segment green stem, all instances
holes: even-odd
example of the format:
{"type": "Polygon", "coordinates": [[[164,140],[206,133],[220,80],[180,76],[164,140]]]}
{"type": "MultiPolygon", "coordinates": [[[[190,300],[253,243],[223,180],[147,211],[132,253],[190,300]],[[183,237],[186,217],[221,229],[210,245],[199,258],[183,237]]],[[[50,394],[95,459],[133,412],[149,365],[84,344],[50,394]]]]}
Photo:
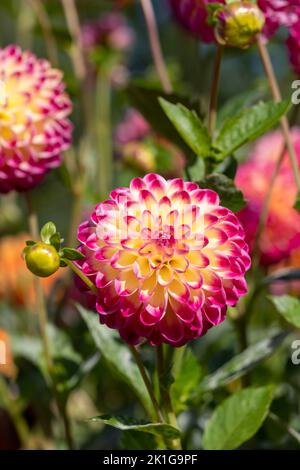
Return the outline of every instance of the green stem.
{"type": "Polygon", "coordinates": [[[84,50],[83,46],[80,21],[75,0],[61,0],[69,33],[72,40],[72,45],[71,54],[74,73],[80,85],[80,118],[80,125],[83,130],[80,142],[76,172],[71,176],[74,182],[72,190],[73,196],[72,218],[71,219],[69,241],[72,242],[76,241],[76,231],[80,220],[82,199],[85,187],[86,177],[86,163],[88,132],[90,126],[92,113],[90,109],[90,100],[86,81],[87,75],[87,70],[84,50]]]}
{"type": "Polygon", "coordinates": [[[72,270],[87,286],[94,294],[98,294],[98,290],[94,283],[71,261],[66,259],[63,259],[63,260],[72,270]]]}
{"type": "MultiPolygon", "coordinates": [[[[280,102],[282,99],[281,93],[279,87],[268,51],[266,46],[262,38],[258,36],[258,47],[263,65],[270,84],[271,89],[275,102],[280,102]]],[[[295,182],[299,194],[300,192],[300,174],[297,157],[290,133],[289,123],[287,117],[285,116],[280,119],[282,131],[286,144],[289,154],[293,171],[295,182]]]]}
{"type": "Polygon", "coordinates": [[[153,60],[157,73],[163,88],[166,93],[172,93],[173,88],[164,59],[160,42],[159,37],[155,16],[151,0],[141,0],[141,5],[143,10],[147,28],[153,60]]]}
{"type": "Polygon", "coordinates": [[[154,390],[147,373],[143,364],[143,362],[140,354],[137,349],[133,346],[129,346],[130,349],[139,370],[147,390],[152,403],[155,415],[158,422],[163,423],[164,421],[162,414],[160,410],[159,405],[155,396],[154,390]]]}
{"type": "Polygon", "coordinates": [[[211,136],[213,135],[215,128],[217,116],[217,110],[218,92],[220,79],[221,65],[224,51],[224,47],[220,45],[217,46],[213,70],[212,83],[210,94],[209,106],[208,119],[208,129],[211,136]]]}
{"type": "MultiPolygon", "coordinates": [[[[49,340],[47,332],[47,311],[44,293],[40,279],[35,276],[34,283],[37,300],[37,310],[39,323],[39,327],[41,336],[46,364],[51,386],[58,410],[59,410],[63,422],[66,440],[69,449],[73,449],[73,444],[70,429],[70,423],[66,411],[65,406],[62,402],[56,388],[54,372],[54,364],[49,344],[49,340]]],[[[39,236],[38,219],[32,203],[31,197],[29,192],[25,192],[25,196],[28,212],[28,220],[30,233],[33,240],[38,240],[39,236]]]]}
{"type": "Polygon", "coordinates": [[[58,55],[55,38],[52,29],[50,20],[46,9],[43,4],[41,0],[29,0],[35,13],[45,40],[45,42],[49,59],[53,66],[58,66],[58,55]]]}
{"type": "MultiPolygon", "coordinates": [[[[176,428],[178,428],[177,418],[175,413],[173,407],[170,394],[170,388],[166,384],[165,376],[168,370],[171,366],[173,355],[170,355],[167,364],[166,363],[164,355],[163,345],[161,345],[156,347],[156,360],[158,376],[159,381],[160,397],[160,401],[163,412],[167,423],[171,425],[176,428]]],[[[182,450],[181,439],[173,439],[168,441],[168,446],[173,450],[182,450]]],[[[175,350],[172,348],[172,352],[175,350]]]]}
{"type": "Polygon", "coordinates": [[[28,439],[30,432],[27,424],[23,417],[19,404],[17,403],[15,399],[12,395],[10,389],[8,385],[2,377],[0,377],[0,391],[1,399],[14,424],[18,434],[21,444],[21,448],[25,449],[27,447],[28,439]]]}
{"type": "Polygon", "coordinates": [[[107,198],[110,191],[111,191],[113,179],[113,160],[111,123],[111,82],[109,70],[107,70],[98,73],[96,95],[96,108],[97,112],[96,119],[97,124],[96,129],[97,149],[98,147],[97,158],[96,181],[95,187],[102,198],[107,198]]]}

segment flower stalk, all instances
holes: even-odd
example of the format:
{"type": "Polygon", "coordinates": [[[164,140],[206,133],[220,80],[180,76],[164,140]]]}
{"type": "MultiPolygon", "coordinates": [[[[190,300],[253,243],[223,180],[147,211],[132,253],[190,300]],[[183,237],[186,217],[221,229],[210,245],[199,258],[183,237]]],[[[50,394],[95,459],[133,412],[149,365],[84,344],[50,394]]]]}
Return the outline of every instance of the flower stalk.
{"type": "MultiPolygon", "coordinates": [[[[259,51],[264,68],[270,84],[270,86],[273,96],[275,102],[280,102],[282,98],[278,83],[276,77],[268,50],[261,36],[259,36],[257,42],[259,51]]],[[[280,121],[282,131],[286,144],[287,150],[288,150],[298,193],[300,193],[300,173],[296,154],[294,146],[291,137],[288,119],[285,115],[280,121]]]]}
{"type": "Polygon", "coordinates": [[[154,11],[151,0],[140,0],[144,15],[147,27],[150,44],[153,60],[157,73],[162,85],[163,89],[166,93],[172,93],[173,89],[166,64],[164,59],[160,42],[158,30],[156,21],[154,11]]]}
{"type": "Polygon", "coordinates": [[[208,121],[208,128],[210,135],[213,135],[215,128],[217,116],[217,110],[218,92],[220,79],[221,65],[224,51],[224,47],[222,45],[218,45],[217,47],[214,64],[213,69],[212,85],[211,87],[209,104],[208,121]]]}

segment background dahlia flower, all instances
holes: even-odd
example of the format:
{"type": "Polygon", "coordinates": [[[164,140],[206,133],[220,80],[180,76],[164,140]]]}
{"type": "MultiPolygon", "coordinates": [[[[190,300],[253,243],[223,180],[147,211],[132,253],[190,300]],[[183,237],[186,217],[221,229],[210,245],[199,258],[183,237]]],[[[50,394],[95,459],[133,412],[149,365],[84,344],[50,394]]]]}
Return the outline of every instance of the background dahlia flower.
{"type": "Polygon", "coordinates": [[[297,10],[297,21],[290,27],[289,32],[289,36],[287,41],[287,45],[289,52],[290,61],[296,74],[300,77],[300,4],[297,10]]]}
{"type": "Polygon", "coordinates": [[[0,375],[3,375],[9,378],[15,378],[17,374],[17,368],[14,362],[11,347],[11,343],[10,338],[6,330],[0,328],[0,375]],[[2,362],[2,358],[5,360],[5,363],[2,362]],[[5,357],[3,358],[2,355],[5,357]]]}
{"type": "Polygon", "coordinates": [[[0,50],[0,80],[2,92],[2,98],[0,102],[0,192],[5,193],[12,190],[22,191],[27,190],[38,184],[49,170],[56,167],[60,164],[62,152],[70,146],[72,126],[67,118],[71,111],[71,102],[65,91],[65,86],[62,80],[62,72],[52,68],[49,62],[43,59],[39,59],[29,51],[23,52],[19,47],[12,45],[0,50]]]}
{"type": "MultiPolygon", "coordinates": [[[[169,0],[173,12],[176,18],[183,27],[193,33],[200,37],[203,42],[211,42],[215,41],[215,37],[213,27],[208,24],[208,8],[209,4],[225,4],[224,0],[214,1],[216,0],[169,0]]],[[[268,37],[272,36],[277,30],[281,26],[289,27],[297,21],[297,14],[296,10],[299,5],[299,0],[258,0],[257,4],[264,13],[266,21],[264,29],[264,35],[268,37]]]]}
{"type": "MultiPolygon", "coordinates": [[[[280,172],[276,179],[270,202],[268,218],[260,240],[261,262],[266,265],[278,262],[288,257],[291,251],[300,246],[300,213],[293,208],[297,194],[297,190],[288,154],[286,153],[280,172]]],[[[252,246],[256,232],[262,207],[268,191],[272,175],[283,148],[284,144],[281,132],[277,131],[266,135],[258,141],[247,161],[239,166],[236,177],[236,185],[242,190],[247,201],[247,205],[239,214],[239,218],[245,229],[248,244],[252,246]]],[[[300,163],[300,129],[294,129],[292,133],[293,140],[299,163],[300,163]]]]}
{"type": "Polygon", "coordinates": [[[174,346],[180,346],[206,333],[208,329],[224,320],[227,306],[236,304],[240,296],[247,292],[245,273],[251,264],[243,229],[235,215],[228,209],[221,206],[218,195],[213,191],[199,188],[196,183],[185,182],[181,179],[166,180],[157,174],[149,174],[142,178],[133,179],[129,188],[121,188],[111,192],[110,199],[96,206],[90,218],[79,227],[78,238],[81,244],[80,249],[85,258],[77,263],[81,269],[96,285],[99,291],[95,299],[95,305],[102,323],[119,331],[122,338],[133,345],[145,338],[153,345],[168,343],[174,346]]]}
{"type": "Polygon", "coordinates": [[[110,12],[100,16],[96,20],[85,23],[82,28],[82,36],[83,44],[86,49],[91,49],[97,46],[102,46],[117,50],[126,50],[132,46],[134,39],[134,35],[133,30],[129,27],[125,16],[116,12],[110,12]]]}
{"type": "Polygon", "coordinates": [[[172,177],[182,177],[185,163],[185,157],[180,149],[164,137],[154,132],[150,125],[138,111],[134,109],[128,109],[123,119],[118,125],[115,132],[115,144],[116,150],[119,156],[125,164],[139,171],[142,177],[145,173],[152,172],[157,172],[165,176],[172,177]]]}

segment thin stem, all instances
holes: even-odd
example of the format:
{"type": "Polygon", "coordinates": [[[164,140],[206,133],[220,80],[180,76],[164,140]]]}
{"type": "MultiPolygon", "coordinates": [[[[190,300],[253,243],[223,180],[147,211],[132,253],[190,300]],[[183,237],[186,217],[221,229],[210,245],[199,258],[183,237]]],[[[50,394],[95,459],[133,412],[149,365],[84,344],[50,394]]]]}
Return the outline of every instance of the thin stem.
{"type": "MultiPolygon", "coordinates": [[[[40,331],[43,344],[45,358],[48,370],[51,371],[53,366],[53,362],[51,356],[49,347],[49,343],[47,333],[47,313],[45,303],[44,294],[40,279],[38,277],[34,277],[34,283],[37,299],[37,308],[39,324],[40,331]]],[[[28,222],[29,226],[30,234],[33,240],[37,240],[39,237],[39,229],[37,216],[34,210],[31,198],[29,192],[25,192],[25,199],[27,207],[28,215],[28,222]]]]}
{"type": "Polygon", "coordinates": [[[23,449],[27,448],[28,440],[30,433],[27,423],[23,417],[19,404],[12,395],[11,391],[8,385],[2,377],[0,377],[0,396],[5,408],[9,414],[14,424],[20,440],[21,446],[23,449]]]}
{"type": "MultiPolygon", "coordinates": [[[[66,411],[65,404],[63,404],[56,389],[55,380],[53,373],[54,364],[49,344],[49,340],[47,332],[47,312],[44,293],[40,279],[41,278],[35,277],[34,282],[35,290],[37,298],[37,310],[39,323],[39,327],[41,336],[46,364],[51,386],[55,400],[63,422],[66,440],[69,448],[73,449],[73,443],[70,428],[70,423],[66,411]]],[[[33,207],[32,201],[29,192],[25,192],[25,199],[27,206],[29,227],[31,236],[33,240],[37,240],[39,237],[39,232],[37,215],[33,207]]]]}
{"type": "Polygon", "coordinates": [[[224,47],[218,44],[217,48],[216,53],[213,70],[212,84],[211,88],[209,105],[208,122],[208,129],[211,136],[214,131],[216,123],[217,113],[218,90],[219,88],[220,75],[222,59],[223,57],[224,47]]]}
{"type": "Polygon", "coordinates": [[[269,414],[269,418],[280,427],[283,431],[287,432],[292,438],[294,438],[297,443],[300,444],[300,433],[298,432],[290,426],[289,425],[289,424],[281,420],[278,416],[271,412],[269,414]]]}
{"type": "MultiPolygon", "coordinates": [[[[165,384],[164,376],[165,376],[167,368],[171,368],[171,362],[173,357],[174,349],[172,347],[172,354],[169,358],[167,365],[166,363],[164,355],[163,345],[161,345],[156,347],[156,361],[158,374],[160,394],[160,401],[164,414],[166,418],[166,422],[178,429],[178,425],[176,415],[174,411],[170,395],[170,391],[165,384]]],[[[167,442],[171,449],[177,450],[181,450],[182,448],[180,439],[173,439],[167,442]]]]}
{"type": "Polygon", "coordinates": [[[153,60],[155,67],[163,88],[166,93],[172,93],[173,89],[166,65],[164,59],[161,46],[154,12],[151,0],[140,0],[144,15],[147,27],[153,60]]]}
{"type": "Polygon", "coordinates": [[[64,259],[64,261],[72,270],[87,286],[94,294],[98,294],[98,290],[94,283],[70,260],[64,259]]]}
{"type": "Polygon", "coordinates": [[[259,242],[263,231],[266,224],[270,205],[271,201],[276,180],[280,171],[281,166],[285,155],[286,149],[285,145],[280,153],[279,157],[271,177],[271,180],[269,186],[268,191],[264,200],[260,215],[258,226],[254,241],[253,250],[252,261],[253,270],[258,267],[260,255],[259,242]]]}
{"type": "Polygon", "coordinates": [[[158,422],[163,423],[164,421],[163,417],[161,412],[151,383],[147,373],[144,367],[142,359],[139,352],[138,351],[134,346],[129,346],[136,363],[148,392],[150,398],[153,405],[153,408],[158,422]]]}
{"type": "MultiPolygon", "coordinates": [[[[281,93],[279,87],[268,51],[266,46],[264,42],[260,36],[258,38],[258,47],[264,68],[269,81],[272,92],[275,102],[280,102],[282,99],[281,93]]],[[[287,117],[283,116],[280,121],[283,134],[285,139],[286,145],[289,155],[298,192],[300,192],[300,174],[297,157],[290,133],[289,123],[287,117]]]]}
{"type": "Polygon", "coordinates": [[[43,34],[45,41],[47,49],[49,59],[53,66],[58,66],[58,55],[55,38],[52,31],[51,22],[48,15],[47,11],[43,4],[40,0],[29,0],[39,22],[41,30],[43,34]]]}
{"type": "Polygon", "coordinates": [[[96,186],[95,186],[102,198],[106,198],[111,190],[113,178],[113,166],[112,147],[111,143],[112,139],[111,132],[111,83],[109,71],[104,71],[99,73],[98,71],[96,97],[96,107],[98,116],[96,120],[98,122],[96,136],[98,149],[96,179],[96,186]]]}
{"type": "MultiPolygon", "coordinates": [[[[260,215],[258,226],[255,237],[254,242],[252,253],[253,253],[252,257],[253,261],[252,262],[253,270],[258,267],[259,262],[260,254],[259,242],[265,226],[267,221],[268,214],[272,196],[276,180],[283,162],[285,154],[287,150],[286,144],[284,143],[275,166],[271,179],[268,190],[264,199],[260,215]]],[[[297,119],[299,111],[299,107],[295,106],[291,118],[291,123],[294,124],[297,119]]]]}
{"type": "Polygon", "coordinates": [[[85,80],[86,76],[86,67],[83,48],[81,30],[80,23],[75,1],[73,0],[61,0],[63,7],[66,19],[67,24],[71,37],[73,41],[73,49],[72,54],[74,69],[77,77],[81,82],[85,80]]]}
{"type": "Polygon", "coordinates": [[[82,199],[85,186],[86,174],[86,166],[85,162],[87,153],[86,144],[92,113],[90,110],[90,101],[86,83],[87,71],[79,17],[75,0],[61,0],[69,33],[72,39],[72,57],[74,73],[80,85],[81,107],[81,124],[83,131],[80,141],[76,173],[73,177],[73,200],[72,217],[70,225],[72,231],[68,239],[73,242],[75,238],[76,229],[80,221],[82,199]]]}

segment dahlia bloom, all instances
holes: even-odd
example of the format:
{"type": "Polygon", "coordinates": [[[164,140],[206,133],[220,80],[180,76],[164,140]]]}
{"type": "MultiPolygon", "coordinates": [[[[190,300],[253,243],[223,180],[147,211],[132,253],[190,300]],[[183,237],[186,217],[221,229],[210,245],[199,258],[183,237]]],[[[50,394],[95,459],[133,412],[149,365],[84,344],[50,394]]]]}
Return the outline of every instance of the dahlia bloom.
{"type": "Polygon", "coordinates": [[[134,109],[129,109],[126,113],[124,119],[119,124],[116,129],[115,136],[115,142],[118,147],[132,142],[141,140],[147,136],[151,131],[150,125],[148,123],[139,112],[134,109]]]}
{"type": "Polygon", "coordinates": [[[29,51],[22,52],[20,48],[13,45],[0,50],[0,81],[2,85],[2,99],[0,103],[0,192],[5,193],[12,190],[22,191],[27,190],[38,184],[49,170],[60,165],[62,152],[70,146],[72,126],[67,117],[71,111],[71,102],[65,91],[65,86],[62,80],[62,72],[52,68],[48,61],[38,58],[29,51]]]}
{"type": "MultiPolygon", "coordinates": [[[[186,29],[200,37],[203,42],[211,42],[215,41],[215,37],[213,27],[208,24],[208,4],[218,4],[222,5],[226,2],[222,0],[217,1],[213,0],[169,0],[173,13],[180,24],[186,29]]],[[[257,4],[265,15],[266,22],[263,32],[266,37],[272,36],[277,30],[281,26],[289,27],[297,21],[297,14],[296,10],[299,5],[299,0],[258,0],[257,4]]]]}
{"type": "Polygon", "coordinates": [[[82,38],[83,44],[86,49],[92,49],[98,46],[102,46],[117,50],[123,51],[129,49],[133,43],[134,39],[134,35],[132,30],[128,25],[126,19],[121,13],[111,12],[102,15],[97,19],[83,25],[82,30],[82,38]]]}
{"type": "Polygon", "coordinates": [[[143,174],[156,171],[166,176],[175,177],[182,176],[185,162],[185,158],[182,152],[168,140],[154,132],[151,128],[149,124],[137,110],[133,109],[128,109],[122,122],[117,126],[115,134],[115,143],[116,149],[119,155],[124,162],[138,170],[143,174]]]}
{"type": "Polygon", "coordinates": [[[219,196],[213,191],[199,188],[198,184],[176,179],[166,180],[157,174],[149,174],[142,178],[133,179],[129,188],[120,188],[111,192],[110,199],[96,206],[89,220],[80,225],[77,236],[81,244],[79,249],[86,257],[77,263],[80,268],[97,286],[98,294],[93,298],[101,323],[118,330],[122,338],[131,344],[138,344],[145,337],[152,346],[164,343],[180,346],[206,333],[209,328],[222,322],[225,317],[227,306],[235,305],[238,299],[247,292],[245,273],[250,267],[250,259],[243,229],[235,215],[227,208],[220,206],[219,196]]]}
{"type": "Polygon", "coordinates": [[[4,329],[0,329],[0,374],[1,374],[9,378],[15,378],[17,374],[17,368],[14,362],[12,353],[11,348],[10,338],[8,334],[4,329]]]}
{"type": "MultiPolygon", "coordinates": [[[[296,187],[288,153],[286,153],[280,172],[276,179],[270,202],[268,218],[260,240],[261,262],[265,265],[276,263],[288,257],[292,250],[300,246],[300,213],[293,208],[297,193],[296,187]]],[[[239,166],[236,177],[236,185],[242,190],[247,201],[247,205],[239,214],[239,218],[245,229],[248,244],[252,246],[256,232],[262,207],[270,184],[270,178],[275,168],[276,164],[284,146],[284,142],[281,132],[277,131],[269,134],[259,140],[248,160],[239,166]]],[[[300,129],[293,129],[292,136],[299,163],[300,163],[300,129]]]]}
{"type": "Polygon", "coordinates": [[[287,41],[287,45],[289,52],[290,61],[296,74],[300,77],[300,6],[298,9],[297,21],[293,24],[289,30],[289,37],[287,41]]]}
{"type": "MultiPolygon", "coordinates": [[[[29,310],[33,310],[36,300],[36,295],[34,285],[34,277],[26,267],[21,255],[26,242],[31,237],[26,234],[20,234],[16,236],[7,236],[0,239],[0,257],[1,261],[0,280],[0,301],[7,302],[15,306],[23,307],[29,310]]],[[[50,277],[42,279],[41,281],[45,295],[49,293],[54,283],[58,278],[59,272],[50,277]]]]}

